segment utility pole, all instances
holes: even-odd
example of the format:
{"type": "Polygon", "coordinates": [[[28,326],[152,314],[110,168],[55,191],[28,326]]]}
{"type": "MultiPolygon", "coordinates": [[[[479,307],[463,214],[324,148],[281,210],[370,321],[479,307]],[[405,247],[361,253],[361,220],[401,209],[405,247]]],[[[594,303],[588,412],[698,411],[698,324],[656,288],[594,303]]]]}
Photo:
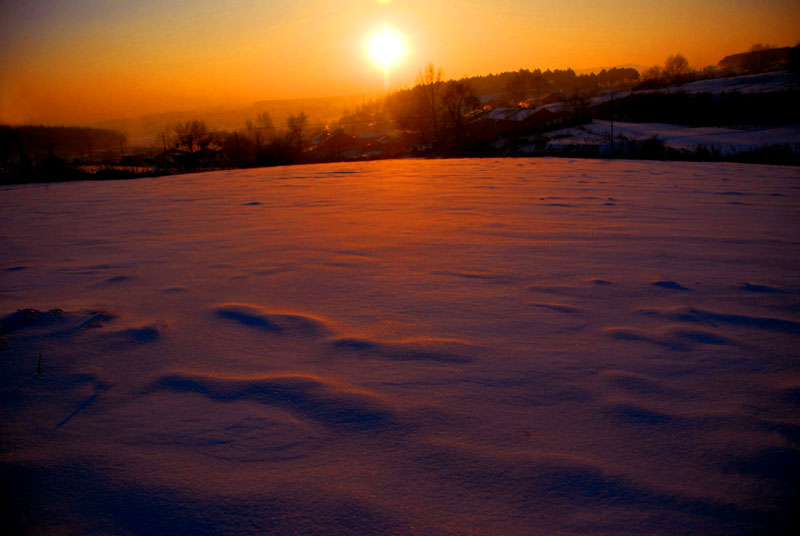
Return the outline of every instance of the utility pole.
{"type": "Polygon", "coordinates": [[[614,98],[616,94],[612,93],[611,98],[611,154],[613,157],[614,151],[614,127],[615,103],[614,98]]]}
{"type": "Polygon", "coordinates": [[[237,167],[241,169],[241,160],[240,149],[237,131],[234,131],[234,135],[236,151],[237,167]]]}

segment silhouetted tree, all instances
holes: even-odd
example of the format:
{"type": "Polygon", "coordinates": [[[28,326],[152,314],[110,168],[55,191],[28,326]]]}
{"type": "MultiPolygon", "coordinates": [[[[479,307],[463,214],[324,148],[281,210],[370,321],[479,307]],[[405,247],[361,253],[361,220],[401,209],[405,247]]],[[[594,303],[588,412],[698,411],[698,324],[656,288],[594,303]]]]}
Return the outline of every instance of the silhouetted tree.
{"type": "Polygon", "coordinates": [[[665,60],[664,69],[664,75],[669,82],[675,83],[680,82],[685,79],[690,72],[689,63],[685,56],[679,53],[671,55],[665,60]]]}
{"type": "Polygon", "coordinates": [[[383,132],[391,128],[389,124],[391,113],[391,109],[396,101],[396,95],[403,92],[399,92],[380,99],[371,100],[357,106],[354,111],[345,110],[343,116],[336,122],[330,125],[333,132],[337,128],[341,128],[351,134],[358,135],[369,133],[383,132]]]}
{"type": "Polygon", "coordinates": [[[195,152],[195,145],[199,149],[205,149],[213,142],[214,138],[213,134],[202,120],[192,120],[178,123],[173,127],[179,141],[179,146],[186,147],[189,152],[195,152]]]}
{"type": "Polygon", "coordinates": [[[545,78],[541,71],[538,69],[532,72],[526,69],[523,69],[515,73],[512,73],[506,84],[506,92],[508,96],[509,103],[515,106],[532,100],[532,104],[537,105],[548,92],[552,90],[552,86],[545,78]]]}
{"type": "Polygon", "coordinates": [[[245,128],[242,137],[247,139],[248,143],[252,143],[253,146],[256,153],[260,151],[264,138],[262,134],[255,125],[255,123],[250,119],[245,120],[245,128]]]}
{"type": "Polygon", "coordinates": [[[719,75],[719,70],[717,66],[713,65],[708,65],[702,69],[702,74],[704,78],[717,78],[719,75]]]}
{"type": "Polygon", "coordinates": [[[106,155],[108,161],[118,161],[120,157],[120,146],[128,144],[125,135],[111,130],[81,127],[19,125],[21,126],[0,126],[0,133],[5,132],[6,139],[12,141],[0,144],[0,158],[6,156],[20,162],[30,159],[33,166],[39,161],[39,157],[50,153],[66,161],[88,157],[94,160],[101,155],[106,155]]]}
{"type": "Polygon", "coordinates": [[[640,81],[640,74],[636,69],[630,68],[612,68],[608,70],[603,69],[601,72],[596,75],[596,81],[599,86],[611,86],[628,85],[640,81]]]}
{"type": "Polygon", "coordinates": [[[529,84],[530,72],[524,68],[518,72],[513,74],[506,84],[506,92],[510,103],[515,106],[527,100],[529,93],[529,84]]]}
{"type": "Polygon", "coordinates": [[[460,152],[463,148],[464,134],[464,115],[480,106],[480,101],[471,85],[465,81],[454,81],[450,80],[444,84],[441,98],[444,111],[445,120],[451,131],[455,144],[456,151],[460,152]]]}
{"type": "Polygon", "coordinates": [[[155,144],[159,148],[164,151],[171,147],[177,146],[174,140],[175,132],[174,126],[166,125],[159,130],[155,144]]]}
{"type": "Polygon", "coordinates": [[[260,154],[264,145],[274,139],[276,135],[276,130],[270,114],[265,111],[256,115],[255,121],[247,119],[245,123],[245,130],[244,134],[253,145],[256,155],[260,154]]]}
{"type": "Polygon", "coordinates": [[[417,79],[417,86],[414,88],[420,108],[420,115],[425,123],[429,123],[432,128],[433,138],[434,143],[439,139],[440,92],[442,84],[442,69],[434,67],[433,63],[428,63],[423,71],[420,72],[417,79]]]}
{"type": "Polygon", "coordinates": [[[642,79],[646,81],[653,80],[657,81],[662,79],[664,75],[663,70],[660,66],[652,66],[644,71],[642,74],[642,79]]]}
{"type": "Polygon", "coordinates": [[[307,124],[307,115],[303,112],[301,112],[297,115],[290,115],[287,120],[287,141],[291,144],[298,154],[302,153],[303,147],[303,134],[307,124]]]}
{"type": "Polygon", "coordinates": [[[760,73],[768,70],[770,62],[770,55],[767,51],[773,50],[777,47],[773,45],[767,45],[759,43],[752,45],[749,52],[751,52],[744,57],[744,67],[747,73],[760,73]]]}
{"type": "Polygon", "coordinates": [[[263,111],[256,116],[255,123],[256,128],[263,134],[265,140],[271,140],[275,136],[276,130],[274,124],[270,115],[267,111],[263,111]]]}
{"type": "Polygon", "coordinates": [[[424,111],[422,100],[419,94],[419,88],[415,87],[411,89],[399,91],[391,95],[387,96],[387,104],[388,114],[395,123],[398,128],[406,130],[415,131],[422,136],[424,135],[424,123],[422,115],[424,111]]]}
{"type": "Polygon", "coordinates": [[[566,70],[561,70],[557,69],[553,71],[548,70],[543,73],[544,78],[553,86],[555,90],[564,93],[570,93],[576,89],[577,77],[576,73],[570,67],[566,70]]]}
{"type": "Polygon", "coordinates": [[[536,69],[532,74],[529,81],[531,94],[534,99],[533,104],[535,105],[539,105],[547,94],[549,94],[553,89],[552,85],[547,81],[539,69],[536,69]]]}

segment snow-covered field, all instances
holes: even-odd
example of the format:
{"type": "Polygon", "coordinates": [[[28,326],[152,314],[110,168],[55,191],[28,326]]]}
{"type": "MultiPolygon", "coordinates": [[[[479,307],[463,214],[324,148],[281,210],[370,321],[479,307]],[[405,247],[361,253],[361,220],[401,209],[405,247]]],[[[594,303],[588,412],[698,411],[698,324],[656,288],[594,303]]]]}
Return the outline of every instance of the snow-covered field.
{"type": "MultiPolygon", "coordinates": [[[[756,127],[748,129],[738,129],[718,127],[694,127],[657,123],[614,122],[614,135],[617,150],[624,150],[625,143],[629,141],[642,141],[656,137],[668,148],[692,152],[701,147],[718,151],[721,156],[729,156],[773,145],[788,145],[794,153],[800,154],[800,125],[791,125],[776,127],[756,127]]],[[[611,150],[611,121],[596,120],[586,125],[553,131],[546,134],[550,141],[546,147],[551,150],[561,150],[571,147],[597,145],[603,153],[611,150]]],[[[530,146],[530,151],[534,150],[534,146],[530,146]]]]}
{"type": "Polygon", "coordinates": [[[233,171],[126,181],[12,187],[0,191],[1,307],[0,393],[3,525],[14,533],[73,534],[777,534],[795,524],[800,469],[800,366],[800,169],[767,166],[546,159],[510,160],[389,161],[233,171]]]}
{"type": "Polygon", "coordinates": [[[676,86],[672,86],[660,91],[690,93],[706,93],[719,94],[737,92],[744,94],[753,93],[767,93],[790,90],[798,88],[798,78],[793,74],[786,71],[771,72],[695,81],[676,86]]]}

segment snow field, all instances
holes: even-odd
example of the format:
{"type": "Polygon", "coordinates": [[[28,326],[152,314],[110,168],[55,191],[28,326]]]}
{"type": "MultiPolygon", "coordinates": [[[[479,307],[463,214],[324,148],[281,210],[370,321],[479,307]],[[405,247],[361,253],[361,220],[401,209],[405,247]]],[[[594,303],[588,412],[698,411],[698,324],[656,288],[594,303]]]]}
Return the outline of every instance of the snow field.
{"type": "Polygon", "coordinates": [[[800,466],[800,374],[798,370],[800,174],[793,168],[745,165],[543,159],[370,162],[231,171],[128,181],[24,186],[1,190],[2,310],[0,466],[5,484],[4,523],[22,533],[157,534],[744,534],[785,531],[791,526],[800,466]]]}

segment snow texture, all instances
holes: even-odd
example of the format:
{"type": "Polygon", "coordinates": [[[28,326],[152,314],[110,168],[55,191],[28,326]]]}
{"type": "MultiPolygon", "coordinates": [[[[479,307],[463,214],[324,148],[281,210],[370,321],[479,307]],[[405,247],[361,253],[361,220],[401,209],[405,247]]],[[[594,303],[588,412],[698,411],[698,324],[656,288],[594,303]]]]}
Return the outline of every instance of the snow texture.
{"type": "Polygon", "coordinates": [[[800,378],[797,345],[800,328],[800,174],[796,168],[743,165],[542,159],[391,161],[229,171],[140,180],[19,186],[1,190],[0,370],[2,522],[9,534],[654,534],[781,534],[796,528],[800,471],[800,378]]]}

